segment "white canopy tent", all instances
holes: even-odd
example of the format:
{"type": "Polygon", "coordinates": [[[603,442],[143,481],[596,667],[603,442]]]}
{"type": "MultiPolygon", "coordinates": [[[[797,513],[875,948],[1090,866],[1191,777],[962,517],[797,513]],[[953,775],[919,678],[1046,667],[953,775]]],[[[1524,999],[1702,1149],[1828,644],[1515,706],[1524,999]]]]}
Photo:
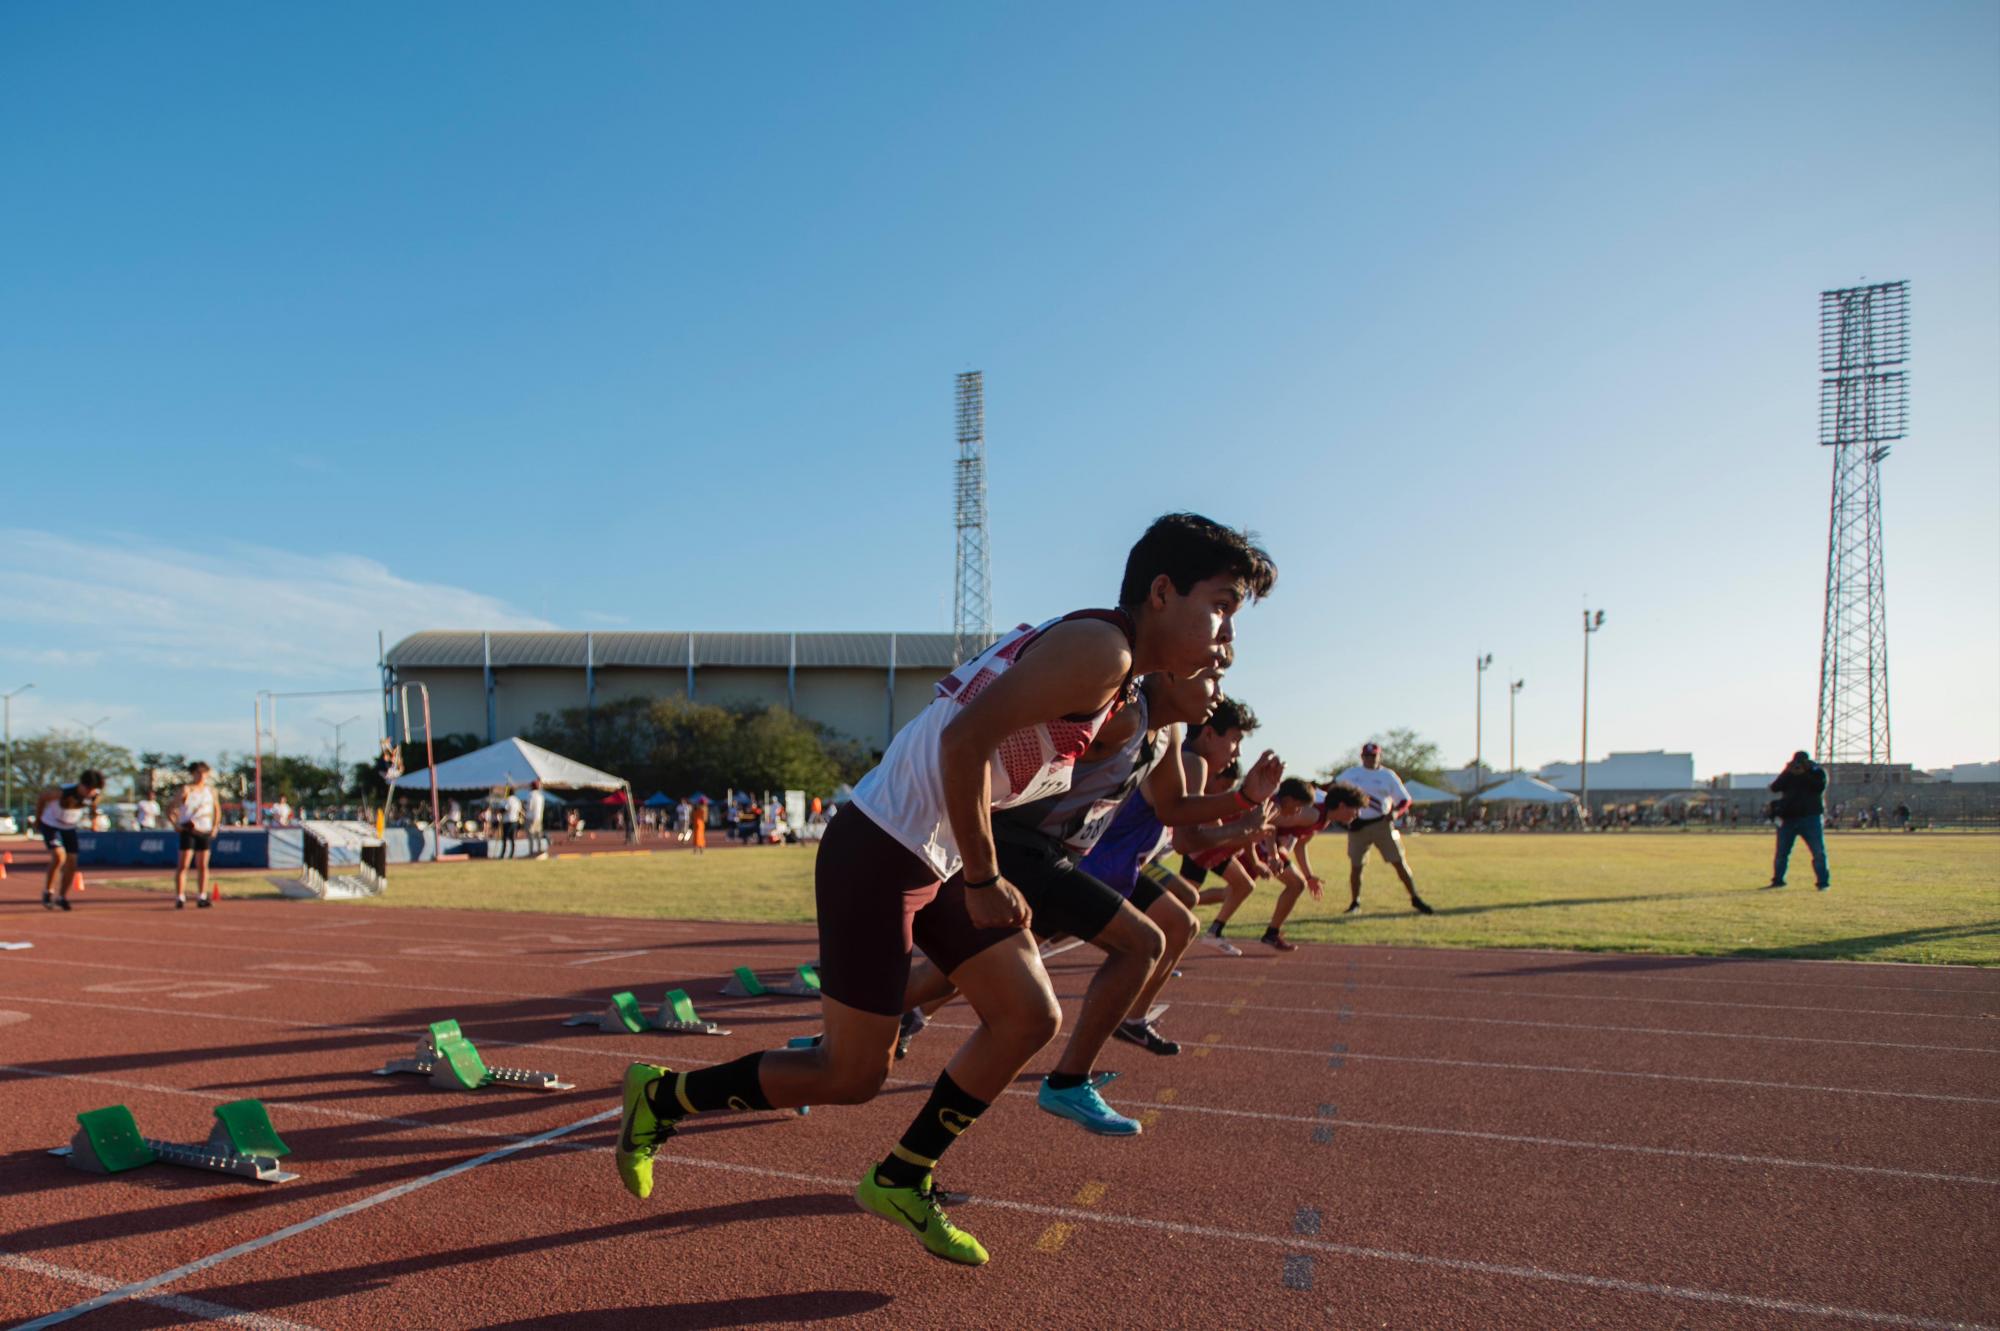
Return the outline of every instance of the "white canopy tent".
{"type": "Polygon", "coordinates": [[[1474,800],[1484,803],[1512,802],[1542,804],[1574,804],[1578,797],[1530,776],[1519,775],[1473,796],[1474,800]]]}
{"type": "Polygon", "coordinates": [[[1413,805],[1420,805],[1444,802],[1455,802],[1460,798],[1456,793],[1426,784],[1414,779],[1405,779],[1404,784],[1413,805]]]}
{"type": "MultiPolygon", "coordinates": [[[[488,791],[508,786],[524,788],[538,779],[545,788],[624,792],[626,810],[633,806],[628,782],[616,776],[590,767],[522,739],[514,737],[436,765],[435,788],[442,791],[488,791]]],[[[433,786],[432,768],[403,774],[394,785],[398,791],[430,790],[433,786]]],[[[636,825],[628,819],[628,839],[636,837],[636,825]]]]}

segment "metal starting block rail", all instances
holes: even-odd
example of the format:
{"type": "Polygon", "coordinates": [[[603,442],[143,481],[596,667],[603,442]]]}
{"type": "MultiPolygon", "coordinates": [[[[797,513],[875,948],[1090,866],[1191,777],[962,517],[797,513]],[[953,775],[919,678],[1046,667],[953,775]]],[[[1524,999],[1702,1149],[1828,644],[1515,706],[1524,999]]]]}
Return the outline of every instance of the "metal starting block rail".
{"type": "Polygon", "coordinates": [[[432,1023],[418,1042],[414,1057],[394,1060],[375,1070],[375,1075],[414,1074],[426,1076],[438,1089],[470,1091],[497,1084],[541,1091],[574,1090],[574,1084],[563,1081],[554,1073],[485,1065],[473,1042],[463,1035],[455,1019],[432,1023]]]}
{"type": "Polygon", "coordinates": [[[749,967],[737,967],[721,991],[725,996],[746,997],[777,995],[800,997],[818,997],[821,993],[821,982],[816,968],[811,965],[804,965],[782,983],[767,986],[749,967]]]}
{"type": "Polygon", "coordinates": [[[613,994],[603,1011],[578,1014],[562,1021],[565,1027],[592,1027],[602,1032],[642,1033],[647,1031],[718,1036],[730,1035],[729,1030],[699,1017],[688,994],[682,989],[667,990],[655,1013],[649,1014],[643,1010],[632,992],[613,994]]]}
{"type": "Polygon", "coordinates": [[[79,1127],[70,1145],[49,1152],[66,1159],[72,1167],[91,1173],[116,1174],[157,1162],[237,1176],[262,1183],[283,1183],[300,1176],[279,1167],[279,1158],[291,1153],[270,1122],[266,1108],[259,1100],[248,1099],[215,1107],[216,1123],[207,1142],[199,1144],[174,1143],[143,1137],[128,1106],[119,1104],[77,1114],[79,1127]]]}

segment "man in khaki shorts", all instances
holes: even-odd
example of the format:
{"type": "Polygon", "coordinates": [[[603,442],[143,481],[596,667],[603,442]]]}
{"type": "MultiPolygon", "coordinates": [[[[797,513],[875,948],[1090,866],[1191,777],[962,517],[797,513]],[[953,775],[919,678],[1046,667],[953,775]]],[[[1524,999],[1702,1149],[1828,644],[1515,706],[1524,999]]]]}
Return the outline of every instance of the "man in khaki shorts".
{"type": "Polygon", "coordinates": [[[1411,906],[1420,914],[1433,914],[1432,908],[1419,897],[1403,853],[1400,835],[1395,829],[1394,820],[1409,810],[1412,801],[1397,773],[1381,764],[1379,746],[1371,741],[1362,746],[1360,764],[1339,774],[1338,781],[1358,787],[1368,798],[1368,803],[1348,828],[1351,900],[1345,914],[1358,910],[1363,866],[1371,846],[1395,871],[1409,895],[1411,906]]]}

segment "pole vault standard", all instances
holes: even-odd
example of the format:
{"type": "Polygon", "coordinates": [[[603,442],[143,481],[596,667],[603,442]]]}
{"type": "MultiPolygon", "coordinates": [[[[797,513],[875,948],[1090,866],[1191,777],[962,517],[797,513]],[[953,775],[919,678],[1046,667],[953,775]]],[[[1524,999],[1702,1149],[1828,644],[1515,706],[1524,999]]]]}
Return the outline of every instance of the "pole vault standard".
{"type": "Polygon", "coordinates": [[[432,740],[431,714],[427,686],[421,682],[401,684],[399,694],[399,709],[403,724],[403,743],[410,744],[408,692],[413,686],[420,692],[426,750],[426,763],[429,774],[433,815],[433,862],[441,855],[442,828],[439,789],[432,740]]]}

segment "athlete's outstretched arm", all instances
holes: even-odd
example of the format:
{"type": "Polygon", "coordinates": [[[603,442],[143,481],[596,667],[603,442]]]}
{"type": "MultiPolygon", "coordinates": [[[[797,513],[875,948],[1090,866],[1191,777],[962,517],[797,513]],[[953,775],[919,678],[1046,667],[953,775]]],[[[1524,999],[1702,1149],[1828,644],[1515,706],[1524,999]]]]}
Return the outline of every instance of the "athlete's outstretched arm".
{"type": "Polygon", "coordinates": [[[1161,762],[1149,775],[1146,782],[1147,797],[1162,824],[1170,828],[1205,823],[1233,817],[1262,803],[1275,789],[1283,775],[1283,763],[1268,749],[1253,766],[1241,789],[1201,795],[1188,795],[1187,774],[1179,763],[1161,762]]]}
{"type": "MultiPolygon", "coordinates": [[[[940,763],[946,812],[958,845],[968,886],[998,878],[997,857],[991,832],[990,759],[1003,741],[1018,730],[1071,715],[1093,714],[1108,704],[1131,670],[1130,648],[1121,630],[1102,620],[1072,620],[1052,626],[1025,654],[974,698],[945,726],[940,739],[940,763]]],[[[1012,886],[1002,881],[966,892],[974,922],[985,928],[1029,924],[1030,911],[1012,886]]]]}

